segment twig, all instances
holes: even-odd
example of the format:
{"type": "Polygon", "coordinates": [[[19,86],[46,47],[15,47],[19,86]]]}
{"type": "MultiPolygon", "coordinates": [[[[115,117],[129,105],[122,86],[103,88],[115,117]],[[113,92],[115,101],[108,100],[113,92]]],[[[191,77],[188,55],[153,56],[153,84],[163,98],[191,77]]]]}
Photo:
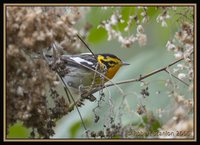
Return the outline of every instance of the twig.
{"type": "Polygon", "coordinates": [[[91,53],[95,58],[95,55],[89,47],[77,33],[77,36],[81,41],[87,48],[91,53]]]}
{"type": "MultiPolygon", "coordinates": [[[[114,84],[118,85],[126,83],[128,83],[140,81],[153,75],[162,71],[166,71],[167,68],[172,66],[177,63],[183,60],[185,58],[182,58],[173,62],[167,66],[156,70],[151,72],[152,73],[149,73],[143,76],[140,76],[140,77],[136,79],[133,79],[122,81],[114,84]]],[[[113,85],[111,84],[107,84],[109,85],[105,85],[105,87],[109,87],[113,85]]]]}
{"type": "MultiPolygon", "coordinates": [[[[70,96],[73,102],[73,103],[74,104],[70,105],[70,109],[74,107],[75,106],[81,120],[83,126],[86,132],[88,130],[84,122],[83,118],[79,109],[77,105],[77,103],[74,99],[70,91],[64,81],[62,77],[62,76],[59,75],[59,76],[61,79],[65,87],[65,89],[66,95],[70,95],[67,97],[69,97],[70,96]]],[[[69,100],[70,102],[70,99],[68,98],[69,100]]]]}
{"type": "MultiPolygon", "coordinates": [[[[180,58],[180,59],[173,62],[167,66],[161,68],[153,71],[152,72],[147,74],[143,76],[138,77],[140,78],[135,79],[131,79],[115,83],[116,84],[107,84],[102,87],[104,88],[110,87],[114,85],[119,85],[127,83],[131,83],[141,81],[144,79],[149,77],[160,72],[165,71],[166,71],[168,67],[170,67],[179,62],[183,60],[185,58],[180,58]]],[[[95,89],[96,90],[91,91],[89,95],[92,94],[98,90],[99,90],[99,87],[95,89]]]]}
{"type": "Polygon", "coordinates": [[[187,86],[189,86],[189,84],[188,84],[174,75],[171,73],[166,69],[165,72],[167,72],[169,74],[173,77],[180,81],[187,86]]]}

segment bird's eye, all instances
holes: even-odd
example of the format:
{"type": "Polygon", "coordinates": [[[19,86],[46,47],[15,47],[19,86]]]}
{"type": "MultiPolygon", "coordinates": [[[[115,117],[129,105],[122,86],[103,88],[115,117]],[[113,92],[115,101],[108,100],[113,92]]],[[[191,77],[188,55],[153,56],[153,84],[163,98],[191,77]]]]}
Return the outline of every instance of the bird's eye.
{"type": "Polygon", "coordinates": [[[113,61],[108,62],[111,64],[115,64],[115,62],[113,61]]]}
{"type": "Polygon", "coordinates": [[[117,63],[113,61],[109,61],[109,65],[112,66],[116,64],[117,64],[117,63]]]}

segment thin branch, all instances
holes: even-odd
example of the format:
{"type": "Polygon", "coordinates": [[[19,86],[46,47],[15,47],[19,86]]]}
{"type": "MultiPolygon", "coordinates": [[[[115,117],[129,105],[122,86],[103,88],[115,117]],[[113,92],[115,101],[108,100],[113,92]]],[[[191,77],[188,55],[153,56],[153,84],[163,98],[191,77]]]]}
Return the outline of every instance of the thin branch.
{"type": "MultiPolygon", "coordinates": [[[[110,87],[114,85],[119,85],[127,83],[131,83],[141,81],[144,79],[149,77],[160,72],[165,71],[166,71],[168,67],[170,67],[179,62],[183,60],[185,58],[182,58],[173,62],[167,66],[161,68],[153,71],[152,72],[147,74],[143,76],[138,77],[140,78],[135,79],[131,79],[115,83],[116,84],[107,84],[102,87],[104,88],[110,87]]],[[[99,91],[99,87],[95,89],[96,90],[91,91],[89,95],[95,93],[98,89],[99,91]]]]}
{"type": "Polygon", "coordinates": [[[187,86],[189,86],[189,84],[188,84],[174,75],[171,73],[166,69],[165,72],[166,72],[171,75],[171,76],[175,78],[187,86]]]}
{"type": "MultiPolygon", "coordinates": [[[[122,81],[114,84],[118,85],[126,83],[128,83],[140,81],[153,75],[158,73],[162,71],[166,71],[167,68],[172,66],[177,63],[183,60],[185,58],[181,58],[181,59],[175,61],[168,65],[168,66],[160,68],[160,69],[155,70],[150,73],[147,74],[143,76],[140,76],[140,77],[136,79],[133,79],[122,81]]],[[[113,85],[111,84],[107,84],[109,85],[105,85],[105,87],[109,87],[113,85]]]]}
{"type": "MultiPolygon", "coordinates": [[[[61,79],[64,85],[65,89],[66,95],[70,95],[67,97],[69,97],[70,96],[73,102],[72,106],[69,107],[71,107],[75,106],[77,110],[81,120],[83,126],[86,131],[87,131],[87,128],[83,120],[83,118],[77,105],[77,103],[74,99],[70,91],[64,81],[62,77],[62,76],[59,75],[59,76],[61,79]]],[[[69,100],[70,102],[70,99],[68,98],[69,100]]]]}
{"type": "MultiPolygon", "coordinates": [[[[77,105],[77,103],[73,97],[63,78],[59,73],[58,69],[56,69],[56,72],[60,78],[64,86],[64,89],[68,99],[69,103],[71,103],[70,97],[72,99],[73,103],[70,107],[71,107],[75,106],[81,120],[83,126],[86,132],[87,130],[87,128],[83,120],[83,118],[79,109],[77,105]]],[[[53,54],[54,58],[56,58],[54,62],[55,63],[56,63],[57,55],[54,47],[53,49],[53,54]]]]}
{"type": "Polygon", "coordinates": [[[88,49],[95,58],[95,55],[89,47],[79,35],[77,33],[77,36],[81,41],[88,49]]]}

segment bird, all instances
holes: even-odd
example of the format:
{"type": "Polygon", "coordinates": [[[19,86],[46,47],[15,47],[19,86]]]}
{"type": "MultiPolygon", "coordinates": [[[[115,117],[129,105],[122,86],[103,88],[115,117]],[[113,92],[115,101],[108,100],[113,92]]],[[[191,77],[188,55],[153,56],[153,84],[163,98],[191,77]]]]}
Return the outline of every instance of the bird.
{"type": "MultiPolygon", "coordinates": [[[[65,86],[74,94],[80,94],[81,96],[85,96],[82,94],[86,94],[92,91],[97,88],[99,88],[114,77],[122,66],[128,65],[130,64],[125,62],[120,59],[120,58],[113,54],[105,53],[94,54],[92,53],[84,53],[72,55],[68,55],[64,54],[57,56],[56,52],[57,46],[55,45],[51,45],[43,55],[50,66],[55,69],[61,78],[65,86]]],[[[88,96],[84,98],[91,100],[89,101],[94,101],[96,98],[92,95],[91,94],[88,96]]]]}

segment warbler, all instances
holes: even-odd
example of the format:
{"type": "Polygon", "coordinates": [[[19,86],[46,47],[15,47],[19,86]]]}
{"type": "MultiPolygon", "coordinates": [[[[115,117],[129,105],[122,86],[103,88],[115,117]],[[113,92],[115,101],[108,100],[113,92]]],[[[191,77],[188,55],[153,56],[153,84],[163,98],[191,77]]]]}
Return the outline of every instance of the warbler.
{"type": "MultiPolygon", "coordinates": [[[[58,67],[59,65],[59,71],[56,72],[58,72],[69,89],[71,91],[76,94],[82,94],[87,92],[87,93],[98,87],[102,86],[108,81],[113,78],[120,68],[120,67],[125,65],[129,65],[128,63],[124,62],[119,58],[116,56],[112,54],[100,54],[84,53],[76,55],[61,55],[57,57],[57,56],[52,53],[52,48],[56,48],[56,46],[52,47],[49,47],[46,53],[44,53],[45,58],[51,66],[52,65],[54,61],[54,67],[58,67]]],[[[86,98],[92,101],[95,99],[92,95],[92,98],[86,98]]]]}

